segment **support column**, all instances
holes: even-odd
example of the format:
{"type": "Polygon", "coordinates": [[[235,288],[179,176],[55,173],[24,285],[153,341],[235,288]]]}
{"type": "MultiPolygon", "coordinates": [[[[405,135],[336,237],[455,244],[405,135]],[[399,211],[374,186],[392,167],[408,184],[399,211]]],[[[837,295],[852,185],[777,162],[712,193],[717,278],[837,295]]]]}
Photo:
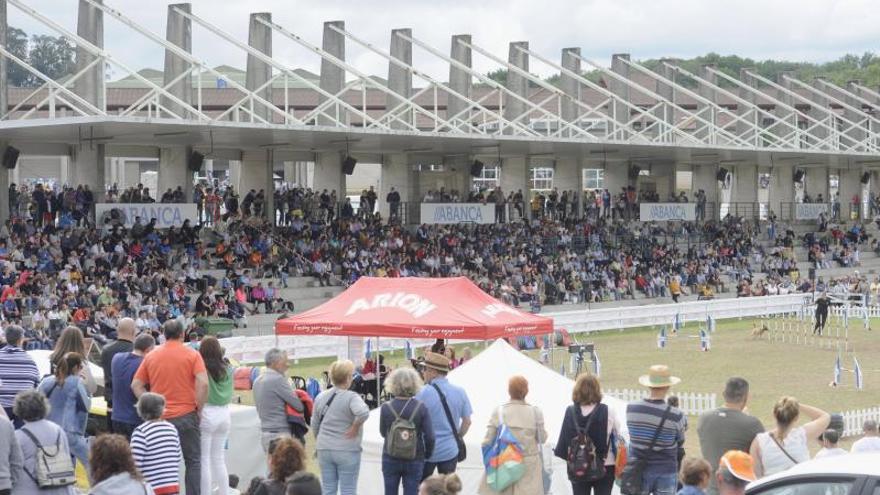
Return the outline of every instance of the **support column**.
{"type": "MultiPolygon", "coordinates": [[[[0,56],[0,115],[5,114],[8,109],[8,83],[7,72],[8,62],[5,57],[0,56]]],[[[6,48],[8,26],[7,21],[7,4],[6,0],[0,0],[0,46],[6,48]]],[[[8,217],[8,211],[1,217],[4,219],[8,217]]],[[[0,215],[2,215],[2,210],[3,206],[0,206],[0,215]]],[[[0,201],[3,204],[8,204],[8,201],[0,201]]]]}
{"type": "MultiPolygon", "coordinates": [[[[10,217],[9,196],[10,174],[8,170],[0,166],[0,223],[4,222],[10,217]]],[[[8,145],[8,141],[0,141],[0,153],[3,153],[8,145]]],[[[0,0],[0,10],[5,9],[5,0],[0,0]]],[[[0,24],[6,20],[0,17],[0,24]]],[[[5,12],[0,12],[0,16],[4,16],[5,12]]]]}
{"type": "Polygon", "coordinates": [[[158,191],[153,195],[158,202],[162,196],[169,188],[173,191],[179,186],[183,186],[184,195],[187,201],[190,201],[192,197],[193,174],[188,167],[188,160],[192,151],[190,147],[177,146],[160,148],[159,153],[159,159],[157,185],[158,191]]]}
{"type": "MultiPolygon", "coordinates": [[[[321,63],[319,87],[327,92],[336,95],[341,91],[345,81],[345,70],[322,57],[321,63]]],[[[340,60],[345,61],[345,37],[330,27],[335,26],[344,30],[345,26],[344,21],[332,21],[324,23],[322,49],[340,60]]],[[[335,117],[338,115],[340,120],[344,120],[343,110],[336,105],[332,105],[324,112],[335,117]]],[[[336,125],[332,119],[319,114],[317,121],[317,125],[336,125]]],[[[321,95],[318,100],[323,103],[327,98],[321,95]]],[[[339,194],[340,198],[345,194],[339,194]]]]}
{"type": "MultiPolygon", "coordinates": [[[[595,168],[604,168],[605,189],[607,189],[613,197],[620,194],[630,183],[628,176],[628,163],[618,163],[606,162],[604,163],[596,163],[595,168]]],[[[613,208],[613,200],[612,205],[613,208]]]]}
{"type": "Polygon", "coordinates": [[[274,184],[273,180],[274,152],[270,149],[255,151],[243,151],[239,169],[240,179],[240,187],[239,194],[241,202],[251,189],[258,193],[263,190],[265,199],[263,211],[265,219],[272,220],[274,215],[274,184]]]}
{"type": "Polygon", "coordinates": [[[341,168],[341,163],[344,157],[340,152],[324,152],[316,154],[313,181],[313,189],[319,193],[326,189],[329,192],[336,191],[338,200],[342,200],[346,195],[346,180],[341,168]]]}
{"type": "MultiPolygon", "coordinates": [[[[59,156],[59,180],[62,185],[71,185],[70,174],[70,156],[59,156]]],[[[122,189],[123,184],[120,184],[120,189],[122,189]]]]}
{"type": "MultiPolygon", "coordinates": [[[[104,61],[97,63],[75,81],[73,92],[100,109],[105,109],[104,81],[105,75],[104,61]]],[[[103,48],[104,44],[103,29],[103,12],[99,9],[94,7],[85,0],[79,0],[77,27],[77,35],[99,48],[103,48]]],[[[81,71],[98,58],[81,47],[76,48],[76,73],[81,71]]],[[[103,0],[97,0],[98,3],[103,3],[103,0]]]]}
{"type": "MultiPolygon", "coordinates": [[[[247,59],[246,88],[257,93],[260,97],[271,102],[272,94],[271,84],[265,84],[272,78],[272,67],[255,56],[248,53],[247,59]],[[262,86],[263,88],[257,91],[262,86]]],[[[251,47],[270,57],[272,53],[272,29],[258,21],[261,19],[271,22],[271,13],[252,13],[250,17],[248,42],[251,47]]],[[[259,123],[260,119],[271,122],[270,110],[262,105],[255,105],[250,121],[259,123]]],[[[274,191],[269,188],[269,192],[274,191]]]]}
{"type": "Polygon", "coordinates": [[[283,181],[287,184],[292,184],[297,183],[297,162],[291,161],[283,161],[283,181]]]}
{"type": "MultiPolygon", "coordinates": [[[[863,167],[859,166],[853,166],[855,167],[839,170],[839,186],[841,209],[841,216],[842,220],[847,221],[851,220],[850,212],[852,211],[852,200],[854,196],[858,196],[860,205],[865,203],[865,188],[860,181],[863,171],[863,167]]],[[[864,218],[864,212],[860,212],[860,218],[864,218]]]]}
{"type": "Polygon", "coordinates": [[[815,200],[821,192],[824,202],[829,202],[829,188],[828,167],[811,167],[804,169],[806,174],[805,181],[806,192],[815,200]]]}
{"type": "Polygon", "coordinates": [[[415,189],[414,184],[415,177],[409,162],[409,156],[405,153],[384,154],[381,166],[381,176],[379,186],[379,209],[383,218],[390,219],[390,206],[385,199],[392,188],[399,193],[402,204],[398,214],[411,221],[403,210],[408,207],[408,203],[412,197],[411,192],[415,189]]]}
{"type": "Polygon", "coordinates": [[[530,161],[528,156],[518,157],[503,158],[501,166],[501,174],[500,183],[503,194],[507,195],[511,192],[516,192],[521,190],[524,203],[524,214],[526,219],[531,219],[531,197],[529,184],[530,166],[530,161]]]}
{"type": "MultiPolygon", "coordinates": [[[[564,121],[571,123],[577,121],[580,110],[576,103],[580,101],[582,85],[576,78],[565,73],[560,73],[560,89],[571,99],[563,99],[561,103],[561,116],[564,121]]],[[[570,48],[563,48],[561,62],[562,67],[576,74],[581,74],[581,62],[579,58],[581,51],[579,47],[574,47],[570,48]]]]}
{"type": "MultiPolygon", "coordinates": [[[[583,188],[583,175],[580,157],[558,157],[555,161],[555,165],[553,183],[558,186],[560,196],[565,191],[574,192],[574,200],[582,204],[583,188]]],[[[582,209],[582,205],[578,205],[578,210],[582,209]]]]}
{"type": "Polygon", "coordinates": [[[693,165],[693,190],[703,190],[706,196],[707,205],[714,205],[706,208],[706,220],[718,219],[719,187],[716,176],[717,170],[715,165],[693,165]]]}
{"type": "MultiPolygon", "coordinates": [[[[623,100],[613,102],[613,115],[617,123],[616,126],[622,127],[628,129],[632,127],[625,124],[630,120],[631,112],[629,108],[623,101],[627,102],[631,102],[630,87],[622,82],[609,78],[608,81],[608,87],[610,91],[623,100]]],[[[629,79],[630,68],[622,60],[630,61],[630,54],[613,54],[611,69],[614,73],[629,79]]],[[[617,134],[617,138],[624,139],[625,134],[617,134]]],[[[616,132],[616,129],[608,131],[616,132]]]]}
{"type": "MultiPolygon", "coordinates": [[[[163,83],[166,89],[174,96],[188,103],[192,102],[192,88],[191,65],[185,60],[166,49],[165,54],[163,83]],[[185,73],[189,74],[171,84],[173,80],[185,73]]],[[[192,52],[191,20],[178,13],[176,9],[191,13],[191,4],[186,3],[168,5],[166,32],[166,40],[190,53],[192,52]]],[[[183,106],[163,96],[161,101],[167,112],[162,112],[164,117],[191,118],[189,112],[185,110],[183,106]]]]}
{"type": "MultiPolygon", "coordinates": [[[[472,51],[470,47],[471,39],[471,35],[463,34],[461,35],[453,35],[451,39],[451,53],[450,58],[469,68],[472,68],[472,51]]],[[[463,69],[450,64],[449,81],[449,87],[461,95],[471,98],[472,90],[472,76],[463,69]]],[[[455,96],[449,95],[447,101],[447,107],[446,116],[449,121],[456,115],[455,119],[460,121],[469,122],[469,112],[464,111],[470,106],[467,102],[455,96]]]]}
{"type": "MultiPolygon", "coordinates": [[[[733,190],[731,196],[731,201],[737,203],[756,203],[758,200],[758,166],[751,163],[733,166],[733,190]]],[[[757,210],[753,213],[757,215],[757,210]]]]}
{"type": "MultiPolygon", "coordinates": [[[[771,176],[769,198],[769,209],[777,215],[781,219],[793,220],[793,208],[783,212],[783,204],[795,202],[795,188],[793,180],[793,176],[795,167],[789,166],[776,166],[771,168],[771,176]]],[[[791,208],[787,205],[786,208],[791,208]]]]}
{"type": "Polygon", "coordinates": [[[87,186],[92,190],[96,202],[100,202],[104,200],[106,188],[105,174],[106,162],[105,158],[106,156],[104,144],[96,144],[92,145],[71,146],[71,156],[72,174],[73,178],[72,185],[75,187],[79,185],[87,186]]]}
{"type": "MultiPolygon", "coordinates": [[[[529,125],[528,117],[520,118],[526,110],[526,106],[524,102],[518,99],[514,99],[509,95],[505,93],[503,115],[506,120],[511,121],[517,120],[522,125],[529,125]]],[[[528,49],[530,44],[526,41],[519,42],[511,42],[509,45],[509,53],[508,62],[513,65],[527,72],[529,69],[529,55],[518,48],[528,49]]],[[[507,74],[506,86],[509,91],[528,100],[529,83],[528,79],[512,70],[509,70],[507,74]]],[[[513,130],[506,127],[504,134],[512,134],[513,130]]]]}
{"type": "MultiPolygon", "coordinates": [[[[412,66],[412,44],[409,40],[412,35],[412,29],[394,29],[391,35],[390,56],[408,65],[412,66]],[[396,35],[399,33],[403,35],[409,39],[396,35]]],[[[406,98],[410,97],[412,93],[412,71],[389,61],[388,89],[406,98]]],[[[408,129],[406,123],[413,124],[413,114],[410,110],[405,112],[396,112],[397,117],[404,121],[393,120],[390,125],[394,129],[408,129]]],[[[400,105],[400,99],[386,94],[386,112],[400,105]]]]}

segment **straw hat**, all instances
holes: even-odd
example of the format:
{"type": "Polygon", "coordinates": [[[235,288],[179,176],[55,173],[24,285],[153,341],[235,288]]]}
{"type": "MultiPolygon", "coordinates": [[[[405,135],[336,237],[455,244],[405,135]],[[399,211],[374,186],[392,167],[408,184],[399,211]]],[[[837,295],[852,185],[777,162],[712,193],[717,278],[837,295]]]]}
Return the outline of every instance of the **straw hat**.
{"type": "Polygon", "coordinates": [[[742,481],[751,482],[757,479],[754,471],[753,458],[748,454],[744,452],[736,450],[729,450],[721,458],[719,464],[719,468],[725,468],[734,476],[742,481]]]}
{"type": "Polygon", "coordinates": [[[446,373],[450,371],[450,360],[441,354],[430,352],[426,352],[424,361],[420,364],[424,367],[434,369],[434,370],[446,373]]]}
{"type": "Polygon", "coordinates": [[[642,375],[639,379],[639,383],[645,387],[656,388],[670,387],[681,382],[680,378],[672,376],[668,366],[664,365],[654,365],[650,367],[647,375],[642,375]]]}

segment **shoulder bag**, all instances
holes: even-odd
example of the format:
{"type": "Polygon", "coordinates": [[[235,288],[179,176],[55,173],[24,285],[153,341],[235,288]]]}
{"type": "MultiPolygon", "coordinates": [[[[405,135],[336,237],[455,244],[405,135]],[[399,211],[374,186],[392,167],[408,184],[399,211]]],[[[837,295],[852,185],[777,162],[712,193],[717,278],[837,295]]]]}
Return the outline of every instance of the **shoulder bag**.
{"type": "Polygon", "coordinates": [[[463,462],[467,456],[466,446],[462,438],[454,421],[445,396],[436,384],[432,383],[431,386],[435,389],[438,394],[448,422],[455,438],[458,449],[457,462],[463,462]]]}
{"type": "MultiPolygon", "coordinates": [[[[646,463],[644,458],[635,459],[631,455],[621,474],[620,483],[620,492],[624,495],[642,495],[642,490],[643,474],[646,463]]],[[[671,406],[667,407],[648,447],[647,452],[652,451],[656,443],[669,414],[671,406]]]]}

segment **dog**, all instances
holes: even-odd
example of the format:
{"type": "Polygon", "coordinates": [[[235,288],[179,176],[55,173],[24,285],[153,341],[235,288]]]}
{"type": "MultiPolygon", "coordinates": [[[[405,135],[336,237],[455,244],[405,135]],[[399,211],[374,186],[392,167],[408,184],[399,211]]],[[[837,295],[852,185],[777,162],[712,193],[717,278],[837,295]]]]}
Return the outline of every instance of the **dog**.
{"type": "Polygon", "coordinates": [[[753,339],[757,339],[761,338],[770,331],[766,324],[762,324],[759,326],[755,323],[753,323],[751,332],[751,336],[753,339]]]}

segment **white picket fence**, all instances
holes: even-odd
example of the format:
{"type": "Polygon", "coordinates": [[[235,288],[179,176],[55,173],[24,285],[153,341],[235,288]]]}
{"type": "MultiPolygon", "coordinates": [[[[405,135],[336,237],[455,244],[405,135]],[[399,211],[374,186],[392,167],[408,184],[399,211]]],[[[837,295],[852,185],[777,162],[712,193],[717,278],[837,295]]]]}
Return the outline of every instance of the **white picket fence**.
{"type": "Polygon", "coordinates": [[[863,425],[866,420],[871,419],[876,421],[880,421],[880,407],[872,407],[874,408],[851,410],[842,413],[844,425],[843,437],[847,437],[860,436],[863,431],[863,425]]]}
{"type": "MultiPolygon", "coordinates": [[[[686,415],[693,416],[698,416],[705,412],[717,408],[717,395],[714,393],[700,393],[676,392],[672,394],[679,398],[679,407],[686,415]]],[[[646,389],[633,390],[635,389],[612,389],[610,390],[602,390],[604,394],[626,402],[632,402],[647,398],[650,392],[646,389]]]]}

